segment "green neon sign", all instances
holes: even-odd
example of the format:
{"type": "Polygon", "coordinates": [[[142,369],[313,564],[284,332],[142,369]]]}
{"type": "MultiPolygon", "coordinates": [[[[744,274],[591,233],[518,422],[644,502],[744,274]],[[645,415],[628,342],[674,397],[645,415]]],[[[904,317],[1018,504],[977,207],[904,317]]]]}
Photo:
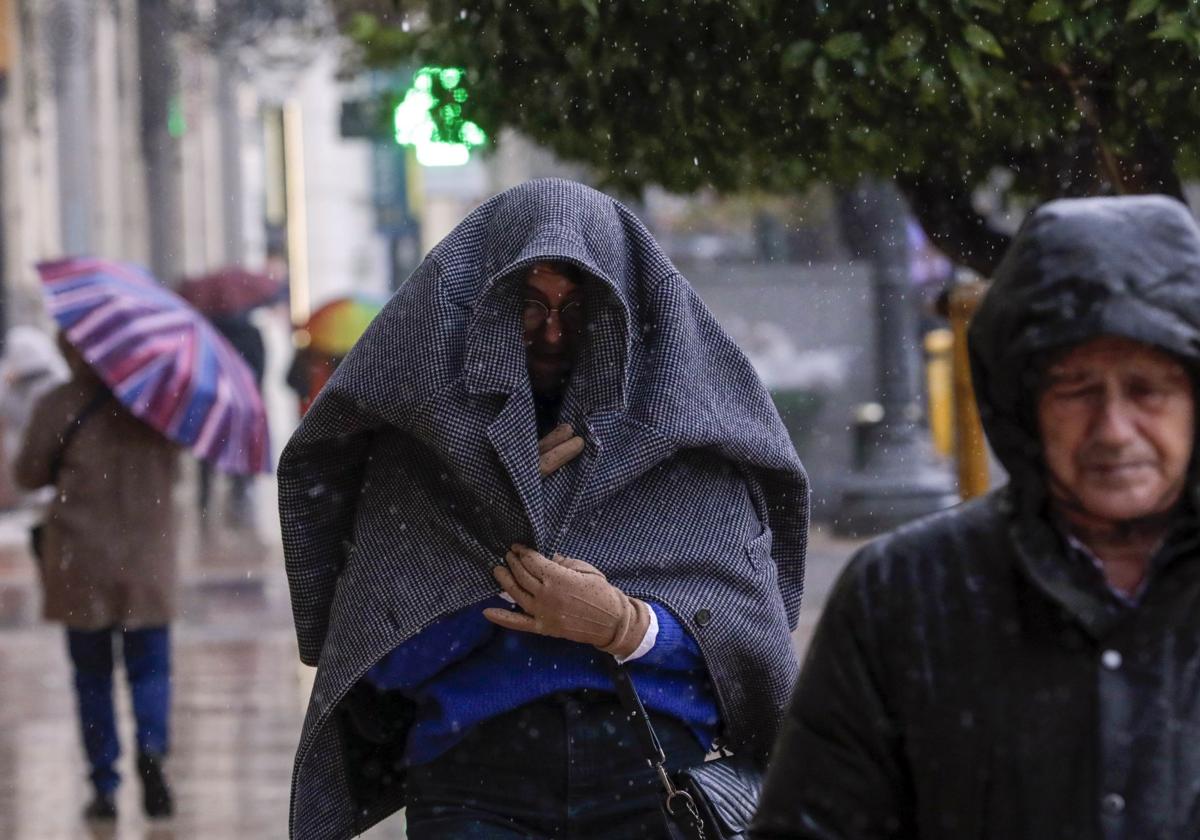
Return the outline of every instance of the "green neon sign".
{"type": "Polygon", "coordinates": [[[463,84],[464,72],[461,68],[446,68],[426,66],[416,72],[412,84],[393,113],[394,136],[398,144],[414,148],[418,162],[425,166],[459,166],[468,163],[471,150],[487,143],[486,134],[475,123],[463,117],[463,108],[470,95],[463,84]]]}

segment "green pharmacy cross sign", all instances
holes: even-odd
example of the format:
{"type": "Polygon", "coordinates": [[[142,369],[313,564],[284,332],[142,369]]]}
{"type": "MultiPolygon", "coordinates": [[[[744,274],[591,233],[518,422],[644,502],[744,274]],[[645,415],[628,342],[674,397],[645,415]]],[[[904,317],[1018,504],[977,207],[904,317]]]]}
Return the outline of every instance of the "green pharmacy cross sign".
{"type": "Polygon", "coordinates": [[[479,126],[463,117],[463,107],[468,98],[468,92],[462,84],[464,74],[462,68],[445,68],[428,66],[422,68],[414,75],[413,83],[393,112],[394,137],[399,145],[414,147],[418,163],[425,166],[459,166],[468,163],[471,150],[484,144],[488,138],[479,126]]]}

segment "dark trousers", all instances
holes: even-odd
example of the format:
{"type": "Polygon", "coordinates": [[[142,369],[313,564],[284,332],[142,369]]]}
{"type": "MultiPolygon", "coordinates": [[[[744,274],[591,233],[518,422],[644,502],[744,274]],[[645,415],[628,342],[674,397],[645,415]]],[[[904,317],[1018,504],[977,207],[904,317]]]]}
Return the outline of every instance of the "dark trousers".
{"type": "MultiPolygon", "coordinates": [[[[235,527],[249,527],[254,522],[255,514],[253,488],[254,476],[236,475],[228,475],[229,490],[226,505],[226,514],[228,522],[235,527]]],[[[199,465],[198,505],[202,526],[206,527],[210,524],[212,516],[211,505],[215,482],[214,477],[215,469],[202,460],[199,465]]]]}
{"type": "Polygon", "coordinates": [[[74,668],[74,678],[83,743],[94,787],[101,793],[113,793],[121,780],[115,768],[120,751],[113,700],[114,645],[117,639],[121,639],[123,659],[136,722],[136,740],[139,754],[166,755],[168,745],[170,690],[170,640],[167,626],[132,630],[106,629],[95,631],[67,630],[68,649],[74,668]]]}
{"type": "MultiPolygon", "coordinates": [[[[661,806],[662,794],[657,777],[640,751],[634,730],[614,695],[589,691],[559,695],[527,705],[476,727],[452,750],[430,763],[408,770],[407,830],[410,840],[548,838],[559,840],[591,838],[667,838],[661,806]]],[[[650,715],[668,758],[668,768],[676,769],[702,762],[706,752],[688,729],[672,717],[650,715]]]]}

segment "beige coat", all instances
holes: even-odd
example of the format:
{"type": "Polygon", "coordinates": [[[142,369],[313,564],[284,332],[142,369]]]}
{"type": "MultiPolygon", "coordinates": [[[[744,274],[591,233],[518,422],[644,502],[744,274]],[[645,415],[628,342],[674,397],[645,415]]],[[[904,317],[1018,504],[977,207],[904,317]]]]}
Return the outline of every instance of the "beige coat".
{"type": "MultiPolygon", "coordinates": [[[[135,628],[168,624],[175,612],[176,520],[172,497],[178,466],[177,447],[111,399],[87,418],[65,449],[56,486],[59,492],[46,513],[43,552],[44,617],[76,629],[97,629],[112,626],[135,628]]],[[[18,483],[30,489],[50,484],[52,459],[71,420],[102,386],[90,372],[76,372],[72,380],[47,392],[34,409],[14,470],[18,483]]]]}

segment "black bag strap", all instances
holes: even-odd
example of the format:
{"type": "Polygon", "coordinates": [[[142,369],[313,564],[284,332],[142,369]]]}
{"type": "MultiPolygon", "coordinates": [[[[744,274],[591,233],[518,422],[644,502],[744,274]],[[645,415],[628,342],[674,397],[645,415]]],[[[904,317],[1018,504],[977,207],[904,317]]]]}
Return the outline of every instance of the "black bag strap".
{"type": "Polygon", "coordinates": [[[619,701],[632,722],[646,759],[656,772],[665,796],[663,805],[668,817],[695,840],[705,840],[703,824],[699,811],[691,795],[674,784],[665,766],[666,756],[636,688],[625,667],[609,654],[601,657],[614,683],[619,701]]]}
{"type": "Polygon", "coordinates": [[[86,420],[108,401],[111,395],[107,388],[101,386],[87,403],[77,413],[72,419],[62,434],[60,444],[51,459],[50,466],[51,483],[57,483],[58,477],[61,470],[66,450],[73,437],[86,420]]]}

